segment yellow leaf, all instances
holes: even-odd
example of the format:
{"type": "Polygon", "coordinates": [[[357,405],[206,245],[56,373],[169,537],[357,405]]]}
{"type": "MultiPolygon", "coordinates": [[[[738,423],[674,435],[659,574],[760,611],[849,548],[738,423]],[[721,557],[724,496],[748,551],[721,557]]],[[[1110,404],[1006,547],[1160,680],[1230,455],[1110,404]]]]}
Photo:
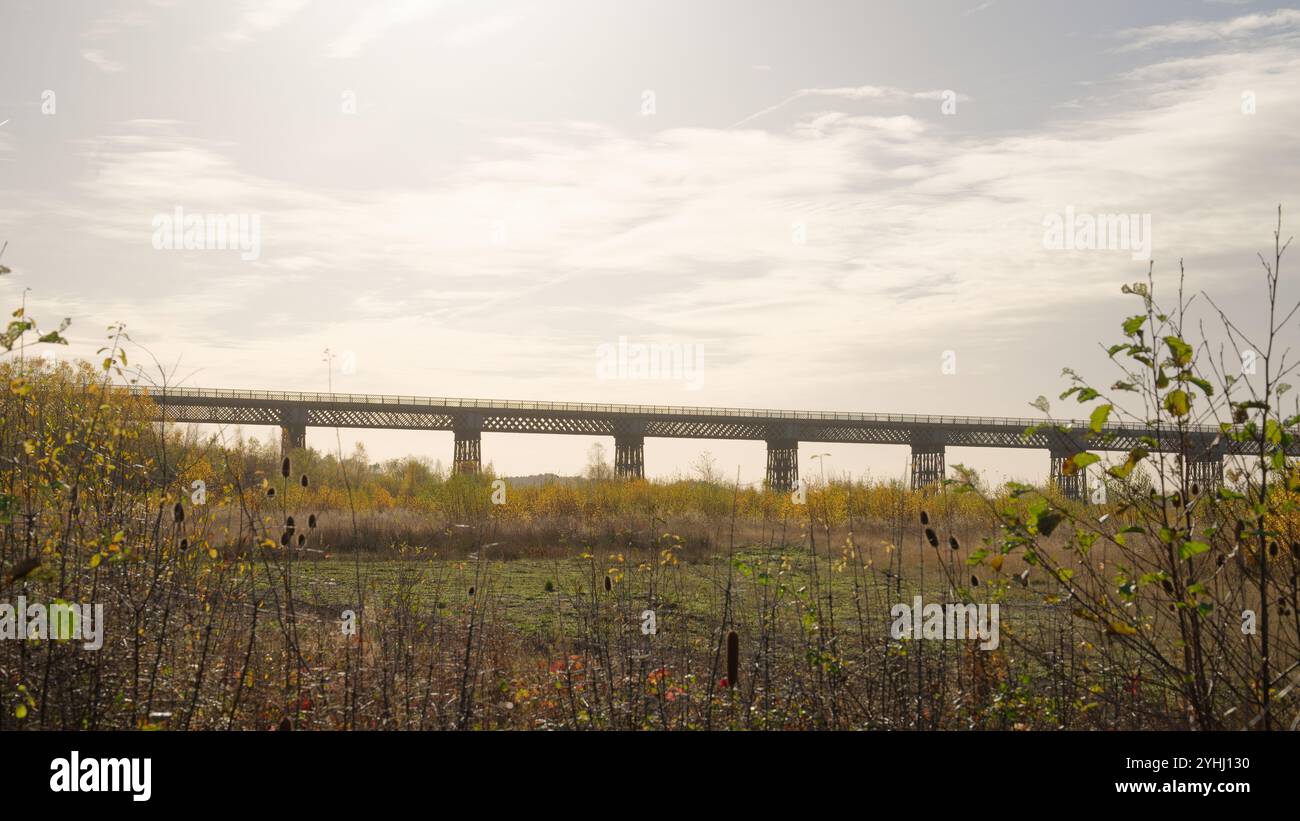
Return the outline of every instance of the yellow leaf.
{"type": "Polygon", "coordinates": [[[1138,631],[1130,625],[1123,622],[1116,621],[1109,624],[1109,632],[1119,635],[1136,635],[1138,631]]]}
{"type": "Polygon", "coordinates": [[[102,554],[96,552],[91,558],[89,562],[89,567],[93,569],[94,568],[98,567],[102,560],[102,554]]]}
{"type": "Polygon", "coordinates": [[[26,706],[21,704],[17,706],[15,711],[15,715],[17,719],[24,719],[27,715],[28,711],[26,706]]]}
{"type": "Polygon", "coordinates": [[[1000,572],[1002,566],[1005,558],[1004,554],[999,554],[992,557],[989,561],[990,566],[996,571],[1000,572]]]}

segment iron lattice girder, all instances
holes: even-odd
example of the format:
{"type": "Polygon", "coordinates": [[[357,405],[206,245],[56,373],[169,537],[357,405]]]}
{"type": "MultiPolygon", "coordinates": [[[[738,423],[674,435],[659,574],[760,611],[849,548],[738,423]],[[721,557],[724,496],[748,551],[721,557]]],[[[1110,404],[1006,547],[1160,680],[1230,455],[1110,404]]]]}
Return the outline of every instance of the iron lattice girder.
{"type": "MultiPolygon", "coordinates": [[[[192,389],[152,395],[163,420],[181,423],[281,425],[282,412],[291,408],[306,409],[306,426],[430,430],[451,430],[470,404],[481,416],[481,431],[497,433],[526,433],[612,436],[633,426],[648,437],[707,439],[766,440],[779,428],[787,437],[806,442],[908,445],[919,436],[953,447],[983,447],[1062,450],[1127,451],[1139,446],[1166,452],[1180,449],[1180,434],[1114,426],[1104,429],[1105,439],[1087,439],[1086,423],[1076,422],[1068,433],[1042,426],[1026,437],[1025,432],[1036,420],[957,417],[885,416],[864,414],[661,408],[654,406],[629,406],[621,410],[608,410],[609,406],[579,406],[566,403],[491,402],[486,400],[451,400],[375,397],[370,401],[313,394],[314,399],[275,398],[264,392],[221,392],[192,389]],[[1157,440],[1158,448],[1141,441],[1144,436],[1157,440]]],[[[1222,440],[1214,447],[1225,455],[1248,454],[1254,445],[1222,440]]],[[[1208,444],[1217,434],[1211,427],[1190,434],[1208,444]]],[[[1287,452],[1300,456],[1299,440],[1287,452]]],[[[300,397],[304,394],[281,394],[287,397],[300,397]]]]}

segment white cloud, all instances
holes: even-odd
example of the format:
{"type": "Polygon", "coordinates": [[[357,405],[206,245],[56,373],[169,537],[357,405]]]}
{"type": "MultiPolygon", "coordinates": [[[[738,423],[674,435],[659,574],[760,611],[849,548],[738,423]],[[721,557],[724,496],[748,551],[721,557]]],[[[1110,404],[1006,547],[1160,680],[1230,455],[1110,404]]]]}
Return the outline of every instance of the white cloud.
{"type": "Polygon", "coordinates": [[[326,56],[341,59],[356,57],[377,39],[393,28],[428,16],[438,9],[441,4],[435,0],[403,0],[382,6],[368,6],[356,17],[347,30],[329,44],[326,50],[326,56]]]}
{"type": "Polygon", "coordinates": [[[83,58],[101,71],[108,73],[114,73],[122,71],[124,67],[122,64],[106,56],[102,51],[98,50],[87,49],[80,52],[83,58]]]}
{"type": "Polygon", "coordinates": [[[292,19],[309,4],[310,0],[245,0],[237,26],[224,34],[226,42],[240,44],[250,42],[257,36],[281,27],[292,19]]]}
{"type": "Polygon", "coordinates": [[[521,15],[506,12],[494,15],[460,25],[443,37],[446,44],[460,47],[474,46],[495,37],[519,25],[525,18],[521,15]]]}
{"type": "Polygon", "coordinates": [[[1135,50],[1157,46],[1235,40],[1274,33],[1289,36],[1300,30],[1300,10],[1290,9],[1279,9],[1267,14],[1252,14],[1225,20],[1189,20],[1123,30],[1116,36],[1127,41],[1120,51],[1135,50]]]}
{"type": "MultiPolygon", "coordinates": [[[[801,89],[778,103],[761,110],[733,124],[733,128],[747,124],[766,115],[771,114],[800,99],[813,98],[834,98],[856,102],[869,101],[937,100],[942,99],[948,94],[950,90],[940,90],[908,91],[898,88],[868,85],[854,87],[810,88],[801,89]]],[[[955,99],[962,102],[969,102],[972,98],[965,94],[955,94],[955,99]]]]}

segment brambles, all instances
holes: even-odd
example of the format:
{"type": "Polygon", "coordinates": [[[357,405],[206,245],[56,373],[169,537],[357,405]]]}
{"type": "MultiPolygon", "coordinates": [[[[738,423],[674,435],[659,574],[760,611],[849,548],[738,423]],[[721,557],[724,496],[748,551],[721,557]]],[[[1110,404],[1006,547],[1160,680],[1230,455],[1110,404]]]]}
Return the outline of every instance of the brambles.
{"type": "Polygon", "coordinates": [[[727,637],[726,662],[727,675],[726,682],[727,687],[737,687],[739,682],[739,636],[734,630],[729,632],[727,637]]]}

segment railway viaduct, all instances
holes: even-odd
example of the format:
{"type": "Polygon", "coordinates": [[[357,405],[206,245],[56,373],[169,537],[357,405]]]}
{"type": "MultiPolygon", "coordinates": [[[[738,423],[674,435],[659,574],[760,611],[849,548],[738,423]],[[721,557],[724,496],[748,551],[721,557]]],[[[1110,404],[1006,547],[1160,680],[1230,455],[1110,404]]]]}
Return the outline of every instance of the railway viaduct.
{"type": "MultiPolygon", "coordinates": [[[[1081,451],[1127,451],[1140,445],[1163,452],[1179,449],[1178,431],[1106,425],[1100,438],[1086,439],[1087,423],[1013,418],[834,412],[465,399],[368,394],[319,393],[188,388],[147,391],[159,411],[161,422],[280,426],[284,450],[303,447],[308,426],[453,431],[455,471],[477,472],[481,463],[481,433],[564,434],[613,437],[616,475],[625,478],[641,478],[644,473],[644,450],[646,438],[764,440],[767,447],[766,484],[774,490],[791,490],[798,482],[797,443],[810,442],[901,445],[911,448],[911,486],[919,488],[937,484],[944,478],[946,447],[1044,449],[1050,453],[1049,480],[1068,496],[1081,499],[1087,491],[1083,472],[1065,473],[1065,460],[1081,451]]],[[[1214,425],[1191,428],[1192,475],[1207,488],[1222,483],[1224,456],[1245,452],[1245,445],[1223,439],[1214,425]]]]}

